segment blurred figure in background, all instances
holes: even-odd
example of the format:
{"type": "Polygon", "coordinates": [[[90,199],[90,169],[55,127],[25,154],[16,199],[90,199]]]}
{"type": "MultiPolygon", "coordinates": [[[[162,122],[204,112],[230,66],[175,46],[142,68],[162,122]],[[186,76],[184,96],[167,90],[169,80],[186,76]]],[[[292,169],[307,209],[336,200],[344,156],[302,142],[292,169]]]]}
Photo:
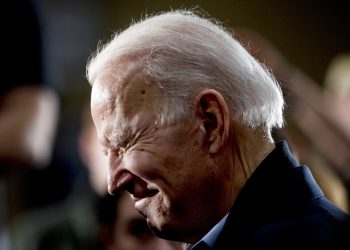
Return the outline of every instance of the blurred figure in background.
{"type": "MultiPolygon", "coordinates": [[[[349,119],[350,115],[346,113],[349,107],[349,101],[346,109],[345,98],[337,98],[341,95],[334,95],[322,90],[320,84],[316,83],[293,65],[289,63],[271,43],[259,34],[251,30],[244,28],[237,29],[240,40],[252,53],[257,59],[267,65],[282,85],[287,103],[286,116],[287,126],[274,132],[277,140],[286,139],[290,142],[291,147],[300,161],[306,163],[310,168],[326,196],[345,212],[349,212],[349,191],[347,185],[350,181],[350,138],[344,128],[350,129],[350,123],[344,126],[349,119]]],[[[329,72],[325,82],[335,84],[331,87],[338,90],[334,92],[342,92],[342,95],[346,96],[345,78],[350,72],[342,58],[341,66],[332,72],[329,72]],[[339,75],[342,75],[342,80],[339,82],[339,75]],[[339,70],[343,73],[338,74],[339,70]],[[338,88],[335,86],[342,86],[338,88]]]]}
{"type": "MultiPolygon", "coordinates": [[[[337,129],[340,135],[344,141],[347,141],[348,157],[350,154],[350,85],[350,53],[345,53],[337,55],[333,58],[328,67],[325,75],[324,86],[325,88],[323,93],[326,103],[325,107],[328,108],[327,112],[337,124],[337,129]]],[[[347,163],[347,167],[346,165],[342,168],[344,175],[348,179],[344,179],[347,186],[349,200],[350,186],[350,182],[349,178],[350,172],[350,162],[348,158],[347,163]]],[[[350,209],[348,203],[346,208],[350,209]]],[[[341,171],[340,174],[343,174],[341,171]]]]}
{"type": "Polygon", "coordinates": [[[1,17],[1,23],[4,38],[1,41],[2,55],[4,63],[1,68],[0,97],[0,139],[0,172],[11,171],[15,166],[22,168],[34,167],[34,168],[46,166],[50,159],[57,117],[58,98],[55,92],[47,86],[45,79],[42,50],[41,32],[37,17],[35,8],[30,1],[22,0],[14,2],[6,1],[3,8],[19,17],[7,21],[1,17]]]}
{"type": "Polygon", "coordinates": [[[329,103],[329,114],[333,116],[340,128],[348,139],[350,142],[350,111],[349,113],[350,105],[350,53],[346,53],[335,56],[330,63],[326,72],[325,77],[324,83],[325,87],[325,99],[327,99],[329,103]]]}
{"type": "Polygon", "coordinates": [[[11,248],[7,234],[7,227],[17,215],[25,209],[24,198],[19,185],[23,180],[24,172],[29,169],[36,169],[45,167],[50,162],[58,115],[58,96],[53,90],[46,86],[43,63],[42,50],[41,31],[35,7],[30,1],[21,0],[17,1],[6,1],[1,5],[5,11],[11,13],[10,17],[6,15],[1,15],[2,38],[1,43],[3,63],[1,69],[0,92],[0,218],[0,249],[6,250],[11,248]]]}
{"type": "Polygon", "coordinates": [[[95,210],[96,202],[104,196],[106,192],[106,177],[103,173],[105,161],[102,151],[96,147],[95,132],[93,124],[90,117],[90,111],[86,106],[82,113],[80,131],[77,142],[80,158],[89,171],[80,171],[83,173],[79,177],[74,180],[73,188],[65,199],[49,206],[41,208],[26,214],[15,223],[13,232],[14,250],[93,250],[100,249],[100,241],[98,235],[99,230],[95,210]],[[90,177],[89,181],[86,175],[90,177]]]}

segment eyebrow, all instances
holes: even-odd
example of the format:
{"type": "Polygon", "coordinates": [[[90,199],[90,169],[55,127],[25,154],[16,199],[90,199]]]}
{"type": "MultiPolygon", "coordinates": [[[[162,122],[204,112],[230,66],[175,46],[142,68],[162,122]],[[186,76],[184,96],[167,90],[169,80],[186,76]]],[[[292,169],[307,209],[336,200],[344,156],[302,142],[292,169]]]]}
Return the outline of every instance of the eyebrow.
{"type": "Polygon", "coordinates": [[[121,135],[114,137],[113,135],[108,137],[109,136],[104,136],[100,139],[100,143],[103,148],[103,149],[110,148],[122,148],[126,146],[132,137],[132,132],[131,134],[130,130],[124,130],[127,132],[123,132],[121,135]],[[109,137],[115,138],[113,139],[115,140],[110,140],[109,137]]]}
{"type": "Polygon", "coordinates": [[[111,146],[113,146],[117,148],[125,148],[135,136],[135,135],[130,128],[125,128],[122,132],[120,136],[117,136],[116,141],[114,142],[110,142],[111,146]]]}

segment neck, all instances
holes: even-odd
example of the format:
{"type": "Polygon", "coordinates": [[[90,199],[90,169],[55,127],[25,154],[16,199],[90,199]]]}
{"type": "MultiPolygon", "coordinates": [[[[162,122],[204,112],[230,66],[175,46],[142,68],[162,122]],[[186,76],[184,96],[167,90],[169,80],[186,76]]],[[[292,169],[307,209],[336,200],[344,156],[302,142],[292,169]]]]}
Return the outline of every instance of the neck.
{"type": "Polygon", "coordinates": [[[234,139],[231,144],[231,152],[229,152],[231,159],[231,181],[232,185],[231,190],[231,204],[234,203],[238,194],[245,184],[248,179],[263,160],[272,152],[275,147],[275,145],[271,137],[264,129],[260,128],[252,130],[241,126],[238,130],[236,129],[232,130],[235,134],[234,139]],[[239,131],[238,133],[235,131],[239,131]]]}
{"type": "Polygon", "coordinates": [[[238,161],[237,163],[247,180],[255,170],[260,164],[275,147],[274,142],[268,138],[260,131],[255,131],[247,135],[243,141],[238,145],[237,149],[238,158],[237,156],[238,161]]]}

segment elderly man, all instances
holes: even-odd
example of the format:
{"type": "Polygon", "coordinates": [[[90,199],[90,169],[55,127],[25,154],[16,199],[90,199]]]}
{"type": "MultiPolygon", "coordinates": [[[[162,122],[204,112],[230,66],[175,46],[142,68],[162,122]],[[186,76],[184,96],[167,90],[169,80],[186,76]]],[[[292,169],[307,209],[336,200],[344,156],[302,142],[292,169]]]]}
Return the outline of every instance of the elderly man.
{"type": "Polygon", "coordinates": [[[285,142],[275,144],[271,135],[271,129],[282,126],[284,100],[278,84],[265,68],[261,65],[226,31],[219,25],[188,11],[173,11],[150,17],[134,25],[117,35],[91,58],[88,65],[88,79],[92,86],[91,103],[93,119],[98,131],[98,136],[108,158],[109,176],[108,189],[112,194],[124,189],[129,192],[135,203],[135,207],[146,219],[153,232],[160,237],[189,243],[190,249],[296,249],[302,247],[310,249],[325,249],[333,247],[333,238],[338,232],[338,226],[347,216],[326,199],[306,166],[299,166],[289,151],[285,142]]]}

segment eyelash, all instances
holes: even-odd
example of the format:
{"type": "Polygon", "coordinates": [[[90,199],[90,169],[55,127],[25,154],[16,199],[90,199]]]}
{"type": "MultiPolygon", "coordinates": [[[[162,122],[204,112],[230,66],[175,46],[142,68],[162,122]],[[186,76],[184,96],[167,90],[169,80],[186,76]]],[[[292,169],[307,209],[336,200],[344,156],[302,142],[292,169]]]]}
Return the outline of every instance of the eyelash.
{"type": "Polygon", "coordinates": [[[115,149],[110,149],[104,148],[106,149],[102,149],[103,154],[107,157],[108,157],[108,155],[112,153],[114,155],[119,157],[122,154],[127,150],[122,149],[124,148],[117,149],[113,150],[115,149]]]}
{"type": "MultiPolygon", "coordinates": [[[[124,142],[120,144],[122,146],[118,146],[118,149],[111,149],[113,153],[114,151],[118,156],[121,153],[123,153],[131,146],[127,144],[131,144],[129,142],[129,140],[125,140],[124,142]]],[[[108,156],[109,154],[109,150],[111,150],[107,148],[103,148],[102,151],[105,156],[108,156]]]]}

